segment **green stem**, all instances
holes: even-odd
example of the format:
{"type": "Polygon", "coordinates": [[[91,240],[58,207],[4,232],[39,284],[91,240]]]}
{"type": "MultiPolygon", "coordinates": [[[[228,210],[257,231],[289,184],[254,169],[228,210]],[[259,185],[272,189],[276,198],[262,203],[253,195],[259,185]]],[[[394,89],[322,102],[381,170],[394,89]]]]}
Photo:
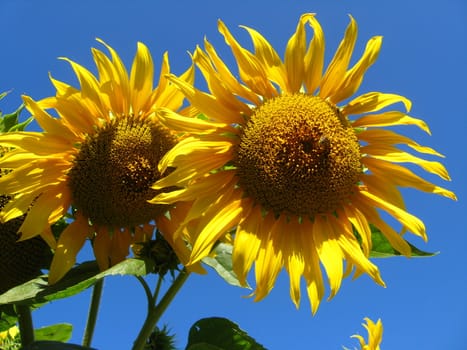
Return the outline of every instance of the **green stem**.
{"type": "Polygon", "coordinates": [[[100,279],[94,284],[93,290],[90,307],[89,308],[88,317],[82,343],[82,345],[86,347],[90,347],[95,328],[101,298],[102,294],[104,280],[100,279]]]}
{"type": "Polygon", "coordinates": [[[132,350],[140,350],[144,349],[145,344],[150,335],[154,329],[158,321],[172,301],[187,279],[190,273],[183,269],[179,274],[165,294],[160,301],[155,307],[151,309],[146,318],[145,322],[142,327],[138,336],[135,341],[132,350]]]}
{"type": "Polygon", "coordinates": [[[135,276],[137,279],[141,284],[145,292],[147,299],[147,312],[149,313],[150,311],[153,307],[154,302],[153,301],[153,297],[150,289],[147,283],[143,277],[139,276],[135,276]]]}
{"type": "Polygon", "coordinates": [[[160,289],[162,284],[163,279],[159,274],[159,276],[156,288],[152,299],[154,304],[156,304],[160,289]]]}
{"type": "Polygon", "coordinates": [[[18,304],[16,307],[16,311],[18,315],[18,321],[20,333],[22,348],[25,348],[31,345],[34,341],[34,329],[33,325],[31,311],[28,305],[22,305],[18,304]]]}

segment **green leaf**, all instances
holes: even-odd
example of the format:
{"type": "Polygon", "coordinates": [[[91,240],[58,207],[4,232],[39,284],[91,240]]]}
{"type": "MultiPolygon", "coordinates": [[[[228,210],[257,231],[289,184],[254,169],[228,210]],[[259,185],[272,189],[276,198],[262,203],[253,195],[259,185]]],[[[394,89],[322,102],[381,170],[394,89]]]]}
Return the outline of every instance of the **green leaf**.
{"type": "MultiPolygon", "coordinates": [[[[234,286],[243,287],[238,280],[236,275],[233,270],[232,263],[232,250],[233,248],[231,244],[223,243],[218,243],[213,250],[215,257],[205,257],[202,261],[206,264],[211,267],[228,283],[234,286]]],[[[245,287],[251,289],[248,285],[245,287]]]]}
{"type": "Polygon", "coordinates": [[[15,112],[1,116],[0,121],[0,132],[22,131],[33,119],[32,117],[29,117],[26,121],[19,123],[19,115],[24,108],[24,105],[21,105],[15,112]]]}
{"type": "Polygon", "coordinates": [[[44,327],[36,329],[34,331],[35,341],[45,340],[52,341],[67,342],[71,338],[72,334],[72,324],[63,323],[61,324],[57,324],[44,327]]]}
{"type": "Polygon", "coordinates": [[[146,265],[145,261],[141,259],[126,259],[120,263],[102,272],[100,272],[96,262],[94,261],[82,263],[68,272],[66,276],[54,285],[48,285],[46,275],[41,276],[25,283],[10,290],[0,296],[0,304],[9,304],[18,303],[30,305],[39,304],[58,299],[70,297],[81,292],[95,284],[99,280],[107,276],[116,275],[131,275],[142,276],[147,274],[146,265]]]}
{"type": "Polygon", "coordinates": [[[7,330],[13,326],[16,325],[18,317],[15,310],[13,305],[0,305],[0,332],[7,330]]]}
{"type": "Polygon", "coordinates": [[[244,331],[240,329],[238,325],[229,320],[224,318],[213,317],[199,320],[190,328],[188,342],[185,350],[267,350],[263,346],[258,343],[244,331]]]}
{"type": "MultiPolygon", "coordinates": [[[[6,91],[2,93],[0,93],[0,100],[4,98],[4,97],[10,93],[10,91],[6,91]]],[[[1,117],[1,112],[0,115],[1,117]]]]}
{"type": "Polygon", "coordinates": [[[23,349],[26,350],[95,350],[95,349],[74,344],[68,344],[60,342],[54,341],[35,341],[34,343],[23,349]]]}
{"type": "MultiPolygon", "coordinates": [[[[372,249],[370,253],[370,257],[375,258],[384,258],[397,256],[401,256],[401,253],[394,249],[389,242],[382,232],[377,228],[371,225],[372,237],[372,249]]],[[[411,257],[427,257],[434,256],[438,254],[437,252],[433,253],[423,251],[414,246],[410,242],[406,241],[412,249],[411,257]]]]}

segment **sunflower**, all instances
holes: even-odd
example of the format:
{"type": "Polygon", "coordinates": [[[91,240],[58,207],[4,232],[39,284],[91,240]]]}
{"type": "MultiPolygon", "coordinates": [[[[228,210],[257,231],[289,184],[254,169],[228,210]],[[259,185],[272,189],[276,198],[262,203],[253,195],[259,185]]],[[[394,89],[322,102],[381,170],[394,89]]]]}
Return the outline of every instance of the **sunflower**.
{"type": "Polygon", "coordinates": [[[176,234],[185,236],[192,246],[191,264],[208,255],[216,242],[228,231],[234,228],[233,268],[241,283],[246,283],[247,274],[255,263],[255,300],[260,300],[270,292],[281,269],[285,267],[289,275],[291,298],[298,308],[300,300],[300,280],[304,277],[312,310],[315,314],[324,293],[323,269],[327,275],[331,298],[337,293],[344,277],[354,271],[356,276],[366,272],[376,283],[385,286],[378,269],[368,258],[371,250],[371,224],[380,229],[395,249],[409,257],[411,253],[410,246],[394,228],[382,219],[380,211],[386,212],[402,225],[402,231],[408,231],[426,240],[425,226],[421,220],[407,212],[398,187],[410,187],[456,199],[454,194],[423,179],[399,163],[412,163],[448,181],[449,175],[441,163],[420,158],[396,147],[399,143],[421,153],[440,156],[434,149],[421,146],[413,140],[380,127],[413,124],[430,133],[427,124],[398,110],[381,110],[400,101],[409,111],[411,102],[400,95],[377,92],[366,93],[338,106],[358,90],[366,70],[376,61],[383,40],[379,35],[370,39],[360,59],[349,69],[349,64],[356,40],[358,26],[352,17],[343,39],[324,73],[324,38],[322,28],[313,14],[303,14],[287,45],[284,62],[267,40],[255,30],[244,27],[251,37],[255,51],[249,51],[240,45],[221,20],[217,25],[237,62],[240,79],[236,79],[210,43],[205,39],[205,49],[197,48],[192,58],[206,79],[209,92],[201,91],[173,75],[171,79],[202,114],[200,118],[188,118],[167,110],[160,110],[160,117],[165,125],[190,134],[164,156],[158,169],[163,173],[169,166],[176,169],[153,186],[156,190],[169,186],[177,186],[176,190],[159,194],[150,202],[158,204],[167,204],[179,201],[193,202],[176,234]],[[309,25],[314,31],[314,38],[307,43],[306,29],[309,25]],[[197,229],[183,230],[194,222],[197,229]]]}
{"type": "MultiPolygon", "coordinates": [[[[156,166],[162,157],[178,140],[176,134],[158,121],[156,111],[162,106],[170,110],[180,110],[185,97],[166,77],[170,70],[167,52],[163,57],[158,87],[153,88],[154,66],[150,52],[144,44],[138,43],[130,74],[115,51],[102,41],[97,40],[109,50],[109,56],[97,49],[91,49],[99,76],[94,76],[88,69],[66,58],[76,75],[80,85],[79,89],[51,77],[57,95],[37,101],[28,96],[23,96],[24,104],[44,131],[38,132],[12,132],[0,136],[0,145],[15,148],[0,160],[0,167],[12,169],[10,173],[0,179],[0,192],[12,197],[1,213],[1,220],[5,222],[26,214],[19,231],[22,240],[26,240],[38,234],[49,230],[49,226],[64,216],[73,216],[73,220],[60,235],[50,270],[49,282],[53,283],[62,277],[75,263],[77,254],[87,238],[91,238],[95,256],[100,268],[104,269],[122,260],[128,255],[129,247],[133,242],[143,241],[152,235],[155,220],[167,211],[168,205],[155,205],[147,202],[161,191],[150,187],[161,175],[156,166]],[[50,109],[57,115],[48,114],[50,109]]],[[[194,75],[193,66],[180,76],[181,81],[192,83],[194,75]]],[[[184,245],[169,239],[176,249],[183,249],[184,245]]],[[[188,113],[186,108],[181,114],[188,113]]]]}
{"type": "Polygon", "coordinates": [[[368,331],[368,345],[362,336],[358,335],[351,336],[358,339],[360,343],[360,350],[380,350],[380,345],[382,341],[383,329],[382,322],[380,318],[375,324],[370,318],[365,318],[366,324],[363,324],[364,328],[368,331]]]}

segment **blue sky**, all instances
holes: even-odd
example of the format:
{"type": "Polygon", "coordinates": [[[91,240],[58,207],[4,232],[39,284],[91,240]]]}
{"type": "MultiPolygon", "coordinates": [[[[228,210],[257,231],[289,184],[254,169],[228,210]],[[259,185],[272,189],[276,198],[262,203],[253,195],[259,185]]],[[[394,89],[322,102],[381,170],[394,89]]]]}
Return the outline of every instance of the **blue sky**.
{"type": "MultiPolygon", "coordinates": [[[[428,175],[430,180],[457,192],[458,202],[412,190],[403,191],[409,211],[420,217],[427,226],[429,242],[411,239],[420,249],[441,252],[438,256],[426,259],[399,258],[376,261],[388,288],[381,288],[365,276],[353,281],[347,278],[335,299],[322,304],[316,316],[312,317],[307,299],[297,311],[289,297],[287,274],[282,274],[269,297],[257,304],[245,297],[249,291],[229,286],[214,273],[190,278],[162,319],[177,335],[177,346],[185,347],[188,328],[199,318],[214,316],[228,317],[269,349],[338,349],[355,346],[357,342],[348,337],[355,333],[366,334],[360,324],[366,316],[375,319],[382,318],[385,327],[383,349],[465,349],[467,345],[466,321],[467,307],[467,277],[464,254],[467,246],[466,213],[466,164],[464,139],[467,132],[465,105],[467,93],[467,5],[464,0],[436,1],[418,1],[396,0],[383,2],[367,0],[263,1],[160,1],[154,0],[114,1],[46,1],[2,0],[0,4],[1,24],[0,91],[13,90],[9,96],[0,102],[0,110],[11,112],[21,103],[20,96],[23,92],[37,99],[55,94],[47,73],[60,80],[74,82],[73,72],[66,63],[56,58],[64,55],[94,71],[90,47],[100,47],[95,38],[101,38],[114,47],[129,66],[135,52],[137,40],[148,45],[158,68],[162,53],[168,49],[172,69],[176,74],[184,71],[190,62],[187,51],[191,51],[207,37],[231,65],[230,52],[216,28],[216,19],[221,18],[245,46],[249,42],[246,34],[237,25],[245,25],[258,29],[282,53],[300,15],[305,12],[316,12],[326,34],[328,60],[334,52],[348,23],[348,14],[352,14],[359,24],[359,38],[354,57],[359,57],[368,39],[375,35],[384,35],[382,52],[377,62],[369,71],[359,92],[379,91],[403,94],[413,101],[411,115],[424,119],[433,131],[430,137],[414,127],[404,127],[402,133],[447,155],[444,161],[453,180],[449,184],[428,175]]],[[[144,319],[146,307],[144,294],[135,278],[115,277],[106,280],[102,305],[93,345],[99,349],[129,349],[144,319]]],[[[81,342],[90,291],[69,299],[54,302],[33,313],[36,327],[67,321],[75,326],[72,342],[81,342]]]]}

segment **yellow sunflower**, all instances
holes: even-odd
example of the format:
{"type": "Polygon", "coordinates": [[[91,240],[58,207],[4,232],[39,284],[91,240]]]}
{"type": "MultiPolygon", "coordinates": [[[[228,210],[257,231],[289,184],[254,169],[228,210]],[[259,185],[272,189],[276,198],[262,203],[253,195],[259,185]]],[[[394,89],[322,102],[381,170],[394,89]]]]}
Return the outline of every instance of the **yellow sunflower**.
{"type": "Polygon", "coordinates": [[[205,50],[197,48],[192,58],[206,79],[209,92],[200,91],[181,79],[171,77],[193,106],[203,114],[203,118],[188,118],[167,110],[160,110],[160,118],[166,125],[190,134],[165,155],[158,168],[162,173],[169,167],[177,168],[155,184],[154,190],[177,185],[176,191],[158,194],[151,202],[162,205],[182,201],[193,202],[178,231],[192,245],[191,264],[207,256],[216,242],[228,231],[235,228],[233,267],[241,283],[246,283],[246,278],[254,263],[256,283],[255,300],[260,300],[270,292],[281,269],[285,267],[290,277],[290,296],[298,308],[300,297],[300,280],[304,277],[313,313],[317,310],[325,290],[321,266],[326,273],[330,287],[330,299],[338,291],[343,278],[354,269],[356,276],[366,272],[376,283],[384,286],[377,267],[368,259],[371,249],[371,224],[379,228],[394,247],[406,256],[411,254],[410,247],[398,232],[381,218],[380,209],[400,222],[402,229],[426,239],[425,227],[422,221],[406,211],[398,187],[410,187],[456,199],[453,193],[424,180],[399,163],[412,163],[448,181],[449,175],[441,163],[420,158],[396,147],[399,143],[422,153],[440,156],[433,149],[421,146],[411,139],[380,127],[413,124],[429,133],[426,123],[397,110],[381,110],[400,101],[409,111],[411,102],[400,95],[377,92],[365,93],[342,105],[337,105],[357,91],[368,68],[375,62],[380,50],[382,38],[377,36],[370,39],[361,58],[349,69],[349,64],[357,36],[357,24],[352,17],[344,37],[323,75],[324,43],[323,30],[313,14],[303,14],[287,45],[284,62],[265,38],[255,30],[245,27],[253,42],[254,52],[241,47],[222,21],[217,24],[237,62],[240,80],[237,80],[209,42],[205,40],[205,50]],[[308,25],[314,30],[314,38],[308,42],[305,35],[308,25]],[[183,230],[195,221],[197,229],[183,230]]]}
{"type": "MultiPolygon", "coordinates": [[[[12,169],[10,173],[0,179],[0,192],[14,197],[3,208],[0,218],[4,222],[27,214],[19,230],[22,241],[49,230],[49,226],[62,217],[71,213],[74,219],[63,232],[58,241],[49,276],[49,282],[53,283],[62,277],[75,263],[77,254],[87,238],[92,238],[94,253],[100,267],[104,269],[124,259],[132,242],[148,239],[152,234],[154,221],[168,210],[167,206],[147,203],[161,191],[150,187],[161,175],[157,168],[160,159],[178,140],[177,136],[157,120],[157,109],[163,107],[175,111],[181,108],[185,96],[165,77],[170,71],[168,55],[164,53],[158,86],[153,89],[154,66],[150,52],[145,45],[139,42],[129,75],[117,52],[98,39],[108,49],[110,56],[97,49],[91,49],[97,68],[98,76],[71,60],[64,58],[71,66],[79,81],[80,89],[51,78],[57,95],[37,101],[23,95],[24,104],[44,131],[38,132],[12,132],[0,136],[0,144],[15,149],[0,159],[0,167],[12,169]],[[54,110],[55,117],[47,110],[54,110]]],[[[180,76],[181,81],[193,83],[194,71],[193,66],[180,76]]],[[[167,237],[169,241],[183,257],[184,244],[167,237]]],[[[184,115],[188,109],[179,112],[184,115]]]]}
{"type": "Polygon", "coordinates": [[[369,318],[365,318],[366,324],[362,324],[368,332],[368,343],[366,343],[364,338],[359,335],[354,335],[351,337],[359,339],[360,344],[360,350],[380,350],[380,345],[382,341],[383,331],[383,327],[381,319],[380,319],[375,323],[371,320],[369,318]]]}

